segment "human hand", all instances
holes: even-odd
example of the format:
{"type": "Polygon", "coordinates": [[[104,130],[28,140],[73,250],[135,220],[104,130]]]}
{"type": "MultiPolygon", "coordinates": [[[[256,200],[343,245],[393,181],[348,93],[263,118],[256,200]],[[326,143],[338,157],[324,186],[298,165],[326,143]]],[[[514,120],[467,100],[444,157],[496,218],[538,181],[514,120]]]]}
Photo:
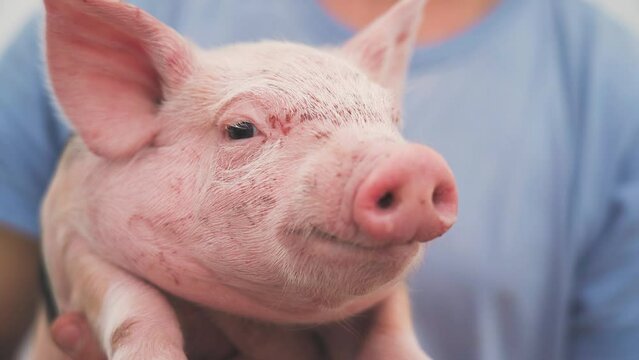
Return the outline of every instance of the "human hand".
{"type": "Polygon", "coordinates": [[[290,326],[266,324],[248,320],[242,320],[227,314],[214,314],[212,319],[234,346],[242,359],[277,360],[289,359],[348,360],[384,360],[388,359],[409,360],[431,360],[420,346],[413,328],[408,291],[404,284],[399,284],[383,301],[364,313],[333,323],[313,327],[303,326],[290,326]]]}
{"type": "Polygon", "coordinates": [[[320,330],[326,344],[330,359],[344,360],[349,359],[374,360],[393,359],[404,360],[427,360],[431,359],[420,346],[413,328],[408,291],[406,286],[402,284],[395,289],[389,296],[375,307],[362,315],[356,316],[348,320],[329,325],[320,330]]]}
{"type": "Polygon", "coordinates": [[[75,312],[63,314],[56,319],[50,328],[52,339],[58,348],[73,360],[105,360],[106,356],[102,350],[85,317],[81,313],[75,312]]]}

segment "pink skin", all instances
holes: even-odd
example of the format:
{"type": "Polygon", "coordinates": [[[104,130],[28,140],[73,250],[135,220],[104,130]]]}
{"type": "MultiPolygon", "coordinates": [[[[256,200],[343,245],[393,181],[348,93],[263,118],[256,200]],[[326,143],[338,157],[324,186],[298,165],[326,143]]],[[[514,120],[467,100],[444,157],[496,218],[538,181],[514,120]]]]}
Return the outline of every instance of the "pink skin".
{"type": "Polygon", "coordinates": [[[399,134],[399,97],[424,1],[404,0],[341,48],[320,50],[297,44],[270,42],[238,45],[207,51],[195,48],[170,29],[135,7],[110,0],[47,0],[47,55],[51,85],[60,107],[80,136],[70,142],[43,207],[44,251],[56,298],[63,311],[84,310],[99,334],[110,358],[125,358],[144,349],[161,342],[170,358],[180,358],[181,341],[170,341],[180,329],[163,295],[141,279],[178,297],[220,311],[277,323],[321,323],[342,319],[369,308],[388,296],[419,257],[420,243],[438,237],[454,223],[457,197],[453,178],[444,160],[427,147],[406,143],[399,134]],[[146,335],[123,350],[113,339],[133,318],[146,335]],[[247,121],[255,126],[255,136],[239,140],[229,138],[228,127],[247,121]],[[163,325],[156,335],[138,314],[153,311],[163,325]],[[92,282],[92,292],[82,287],[92,282]]]}
{"type": "Polygon", "coordinates": [[[426,241],[438,236],[447,230],[454,223],[457,210],[456,206],[457,202],[452,174],[439,155],[429,148],[413,144],[385,154],[384,159],[379,162],[359,187],[356,194],[353,209],[353,220],[366,235],[366,239],[378,246],[386,246],[417,241],[426,241]]]}

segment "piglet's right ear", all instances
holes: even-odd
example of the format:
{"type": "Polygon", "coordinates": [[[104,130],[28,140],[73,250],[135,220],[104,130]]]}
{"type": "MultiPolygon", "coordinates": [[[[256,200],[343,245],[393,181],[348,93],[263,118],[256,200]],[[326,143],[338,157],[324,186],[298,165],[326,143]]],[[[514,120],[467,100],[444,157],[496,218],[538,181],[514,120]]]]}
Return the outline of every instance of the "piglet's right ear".
{"type": "Polygon", "coordinates": [[[130,156],[153,141],[160,128],[156,117],[158,106],[166,96],[180,87],[193,71],[193,56],[189,44],[177,33],[140,9],[116,0],[45,0],[46,12],[46,56],[52,88],[63,111],[90,150],[98,155],[109,158],[120,158],[130,156]]]}

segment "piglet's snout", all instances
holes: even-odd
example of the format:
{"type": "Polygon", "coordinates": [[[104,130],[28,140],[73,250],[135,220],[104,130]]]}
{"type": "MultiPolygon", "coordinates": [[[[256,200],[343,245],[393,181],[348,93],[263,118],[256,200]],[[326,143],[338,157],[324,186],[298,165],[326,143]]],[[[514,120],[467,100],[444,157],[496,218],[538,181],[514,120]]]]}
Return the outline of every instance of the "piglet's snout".
{"type": "Polygon", "coordinates": [[[356,191],[353,212],[353,217],[361,232],[377,244],[397,244],[412,241],[427,241],[442,235],[454,224],[457,214],[457,191],[452,173],[445,161],[438,153],[424,146],[411,144],[382,157],[356,191]]]}

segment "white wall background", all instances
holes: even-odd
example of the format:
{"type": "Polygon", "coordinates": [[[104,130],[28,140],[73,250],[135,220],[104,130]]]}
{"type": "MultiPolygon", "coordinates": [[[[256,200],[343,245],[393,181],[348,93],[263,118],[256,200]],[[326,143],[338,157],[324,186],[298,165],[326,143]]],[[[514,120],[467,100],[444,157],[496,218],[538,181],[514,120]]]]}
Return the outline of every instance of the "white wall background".
{"type": "Polygon", "coordinates": [[[612,14],[639,34],[639,0],[589,0],[603,7],[607,11],[612,14]]]}
{"type": "MultiPolygon", "coordinates": [[[[0,51],[6,46],[17,30],[34,10],[41,6],[41,0],[0,0],[0,51]]],[[[623,21],[639,33],[639,0],[589,0],[599,4],[623,21]]]]}
{"type": "Polygon", "coordinates": [[[41,5],[41,0],[0,0],[0,51],[4,48],[31,13],[41,5]]]}

